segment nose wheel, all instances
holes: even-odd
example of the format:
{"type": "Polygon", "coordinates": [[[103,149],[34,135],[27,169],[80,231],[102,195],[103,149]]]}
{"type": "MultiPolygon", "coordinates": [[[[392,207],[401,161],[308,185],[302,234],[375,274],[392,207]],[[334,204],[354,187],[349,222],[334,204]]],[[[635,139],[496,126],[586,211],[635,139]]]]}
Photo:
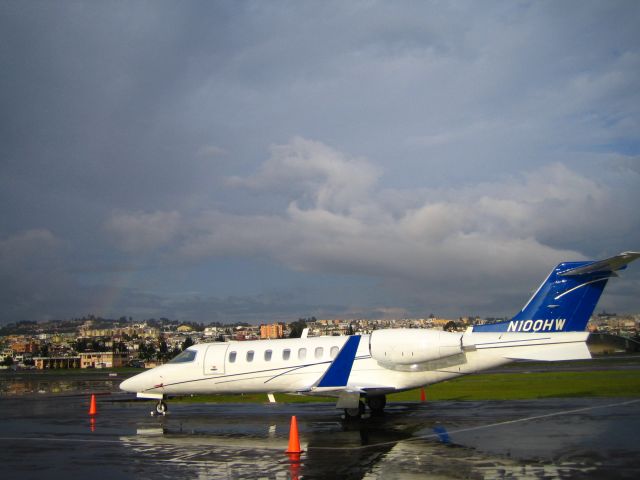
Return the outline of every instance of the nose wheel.
{"type": "Polygon", "coordinates": [[[162,400],[160,400],[156,405],[154,411],[150,411],[152,416],[157,415],[161,415],[163,416],[167,414],[168,408],[166,403],[162,400]]]}

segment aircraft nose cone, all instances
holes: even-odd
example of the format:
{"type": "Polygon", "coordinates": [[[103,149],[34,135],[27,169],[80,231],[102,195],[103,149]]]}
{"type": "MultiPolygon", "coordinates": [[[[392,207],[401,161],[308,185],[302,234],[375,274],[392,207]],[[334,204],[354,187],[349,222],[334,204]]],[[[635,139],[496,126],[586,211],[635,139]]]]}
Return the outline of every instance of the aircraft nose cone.
{"type": "Polygon", "coordinates": [[[120,383],[119,388],[124,391],[130,392],[134,392],[134,393],[138,391],[136,387],[138,382],[137,383],[136,377],[132,377],[128,379],[127,379],[120,383]]]}

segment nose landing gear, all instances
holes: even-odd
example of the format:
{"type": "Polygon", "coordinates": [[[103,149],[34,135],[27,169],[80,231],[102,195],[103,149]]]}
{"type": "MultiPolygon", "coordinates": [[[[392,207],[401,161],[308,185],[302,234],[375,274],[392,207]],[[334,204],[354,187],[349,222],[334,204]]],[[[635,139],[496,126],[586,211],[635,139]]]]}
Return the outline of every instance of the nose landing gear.
{"type": "Polygon", "coordinates": [[[161,415],[163,416],[167,414],[168,409],[167,404],[163,400],[159,400],[155,407],[155,409],[150,412],[152,417],[153,416],[157,415],[161,415]]]}

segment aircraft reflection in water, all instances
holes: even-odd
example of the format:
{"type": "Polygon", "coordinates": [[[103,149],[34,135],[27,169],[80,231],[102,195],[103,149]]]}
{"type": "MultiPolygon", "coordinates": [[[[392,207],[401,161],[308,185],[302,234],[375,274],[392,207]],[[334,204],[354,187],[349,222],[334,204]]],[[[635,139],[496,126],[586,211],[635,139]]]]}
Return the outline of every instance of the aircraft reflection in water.
{"type": "MultiPolygon", "coordinates": [[[[466,415],[470,408],[479,408],[483,416],[500,415],[494,407],[483,410],[479,401],[462,408],[458,402],[444,402],[443,409],[448,425],[438,422],[442,412],[432,412],[426,404],[395,404],[382,416],[369,418],[367,422],[332,422],[332,406],[327,404],[298,405],[304,412],[303,434],[305,452],[297,467],[302,477],[313,478],[399,478],[405,475],[433,475],[442,478],[498,477],[505,478],[567,478],[578,473],[590,472],[594,467],[570,461],[538,460],[534,462],[509,457],[507,449],[491,453],[476,447],[477,440],[472,436],[454,433],[477,425],[477,417],[466,415]],[[405,422],[409,415],[412,422],[405,422]]],[[[154,478],[198,477],[203,478],[284,478],[293,471],[285,454],[289,407],[277,407],[267,420],[260,414],[267,407],[254,405],[217,406],[220,415],[210,416],[205,408],[200,408],[178,425],[176,420],[162,417],[153,429],[148,419],[140,422],[145,428],[138,428],[138,434],[120,437],[126,449],[154,470],[154,478]],[[234,433],[218,434],[221,416],[225,422],[227,414],[243,420],[234,433]]],[[[536,436],[538,440],[558,428],[555,423],[549,421],[548,429],[536,436]]],[[[562,441],[555,437],[549,450],[557,453],[562,447],[562,441]]],[[[479,442],[484,443],[493,436],[485,431],[479,442]]],[[[515,413],[509,410],[509,418],[515,413]]]]}
{"type": "Polygon", "coordinates": [[[140,374],[125,381],[120,386],[123,390],[137,393],[137,397],[157,399],[157,413],[166,413],[165,399],[169,395],[233,393],[289,393],[338,397],[336,408],[344,408],[346,417],[359,417],[365,410],[363,398],[372,412],[379,413],[385,408],[387,394],[415,388],[496,367],[517,360],[551,361],[589,359],[586,325],[609,279],[640,256],[637,252],[626,252],[601,261],[563,262],[556,266],[519,313],[509,321],[471,327],[464,333],[411,329],[376,330],[370,335],[338,337],[323,337],[203,344],[192,346],[167,364],[140,374]]]}

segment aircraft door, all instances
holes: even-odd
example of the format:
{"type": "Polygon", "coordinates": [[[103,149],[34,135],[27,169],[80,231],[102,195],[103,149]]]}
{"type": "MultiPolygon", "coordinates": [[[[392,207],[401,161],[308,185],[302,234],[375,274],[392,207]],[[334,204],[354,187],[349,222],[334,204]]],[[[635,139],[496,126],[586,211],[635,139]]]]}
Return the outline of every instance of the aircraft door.
{"type": "Polygon", "coordinates": [[[204,375],[223,375],[225,371],[226,354],[229,344],[227,343],[218,343],[209,345],[206,351],[204,362],[204,375]]]}

